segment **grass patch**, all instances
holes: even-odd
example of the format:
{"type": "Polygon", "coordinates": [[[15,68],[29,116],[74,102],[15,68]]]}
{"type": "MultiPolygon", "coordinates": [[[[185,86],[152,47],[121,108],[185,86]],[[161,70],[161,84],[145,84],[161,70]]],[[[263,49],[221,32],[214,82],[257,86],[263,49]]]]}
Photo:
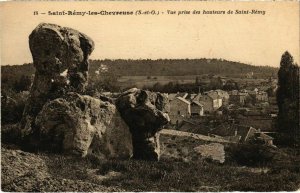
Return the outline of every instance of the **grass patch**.
{"type": "Polygon", "coordinates": [[[2,177],[3,182],[7,190],[14,191],[12,180],[17,178],[18,174],[17,170],[21,168],[28,173],[29,177],[25,176],[18,186],[18,190],[27,191],[33,191],[36,186],[37,190],[54,191],[64,190],[69,191],[98,191],[111,190],[134,191],[169,191],[176,192],[195,191],[199,192],[208,191],[214,192],[219,191],[294,191],[300,189],[300,164],[293,161],[288,164],[271,164],[266,172],[262,170],[261,173],[259,167],[254,168],[237,165],[210,163],[204,160],[181,161],[169,158],[164,158],[160,161],[156,162],[133,160],[105,160],[94,157],[80,158],[71,156],[41,153],[36,154],[32,153],[17,153],[16,156],[21,160],[14,160],[13,164],[9,161],[13,154],[9,152],[14,150],[5,150],[3,156],[2,161],[2,165],[6,170],[2,177]],[[51,176],[44,179],[40,178],[40,175],[51,176]],[[37,174],[31,175],[32,167],[37,174]],[[31,183],[30,187],[26,186],[27,181],[31,183]],[[112,174],[117,173],[117,175],[112,174]]]}
{"type": "Polygon", "coordinates": [[[151,162],[134,160],[120,161],[111,160],[97,166],[99,169],[99,173],[103,175],[111,171],[114,171],[122,173],[122,175],[114,178],[104,180],[101,184],[107,186],[117,186],[129,191],[296,191],[300,186],[300,172],[299,167],[283,168],[271,168],[269,172],[265,173],[254,173],[245,168],[239,170],[237,166],[217,165],[213,163],[208,163],[204,161],[188,162],[184,162],[169,160],[163,160],[159,162],[151,162]]]}

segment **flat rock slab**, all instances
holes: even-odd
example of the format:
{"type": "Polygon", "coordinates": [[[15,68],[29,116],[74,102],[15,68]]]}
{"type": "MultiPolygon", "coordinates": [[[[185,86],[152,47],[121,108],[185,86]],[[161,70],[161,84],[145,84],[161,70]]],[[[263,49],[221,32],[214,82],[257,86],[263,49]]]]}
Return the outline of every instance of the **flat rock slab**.
{"type": "Polygon", "coordinates": [[[217,161],[220,163],[224,163],[225,161],[225,156],[224,145],[223,145],[219,143],[209,143],[211,144],[201,145],[199,146],[194,148],[195,151],[201,154],[201,156],[212,159],[212,160],[217,161]]]}

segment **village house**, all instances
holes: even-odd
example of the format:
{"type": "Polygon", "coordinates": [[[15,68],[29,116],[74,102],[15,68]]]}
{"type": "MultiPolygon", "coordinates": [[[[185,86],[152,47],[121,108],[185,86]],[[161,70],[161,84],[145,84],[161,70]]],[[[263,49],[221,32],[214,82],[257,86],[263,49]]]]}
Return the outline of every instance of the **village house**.
{"type": "Polygon", "coordinates": [[[192,101],[191,104],[191,116],[203,116],[204,114],[204,110],[203,106],[200,102],[196,101],[192,101]]]}
{"type": "Polygon", "coordinates": [[[204,95],[199,94],[192,100],[198,102],[203,105],[203,109],[205,114],[209,114],[218,109],[218,107],[219,109],[221,104],[222,106],[222,100],[216,94],[208,95],[204,94],[204,95]]]}
{"type": "Polygon", "coordinates": [[[254,89],[253,91],[248,91],[248,94],[253,98],[255,102],[268,102],[268,96],[267,92],[263,91],[258,91],[258,89],[254,89]]]}
{"type": "Polygon", "coordinates": [[[222,105],[227,106],[229,103],[229,96],[228,92],[227,92],[223,90],[218,89],[213,91],[216,92],[218,96],[222,99],[222,104],[221,107],[222,105]]]}
{"type": "Polygon", "coordinates": [[[245,76],[247,78],[251,78],[252,79],[254,75],[254,73],[252,72],[248,72],[250,73],[246,73],[245,76]]]}
{"type": "Polygon", "coordinates": [[[181,123],[183,119],[188,118],[190,117],[191,113],[191,103],[185,99],[181,97],[176,97],[175,99],[170,101],[170,111],[169,115],[171,124],[176,124],[181,123]]]}
{"type": "Polygon", "coordinates": [[[259,91],[256,96],[256,101],[259,102],[268,102],[268,96],[267,92],[263,91],[259,91]]]}
{"type": "Polygon", "coordinates": [[[258,131],[259,132],[256,132],[252,139],[265,145],[270,146],[277,147],[273,144],[273,140],[274,138],[262,132],[258,131]]]}
{"type": "Polygon", "coordinates": [[[251,90],[247,91],[247,93],[251,96],[255,98],[255,97],[258,92],[258,90],[257,89],[251,90]]]}
{"type": "Polygon", "coordinates": [[[217,91],[213,90],[206,92],[205,94],[213,99],[213,104],[214,102],[213,106],[214,110],[215,110],[219,109],[222,105],[222,99],[220,95],[219,95],[217,91]]]}
{"type": "Polygon", "coordinates": [[[236,95],[240,92],[237,90],[232,90],[228,92],[229,96],[232,95],[236,95]]]}
{"type": "Polygon", "coordinates": [[[213,112],[214,108],[213,107],[213,99],[210,97],[206,95],[203,95],[199,94],[192,100],[198,102],[203,105],[204,112],[205,114],[209,114],[209,113],[213,112]]]}
{"type": "Polygon", "coordinates": [[[242,92],[237,92],[233,91],[235,92],[229,92],[229,102],[230,104],[234,104],[244,106],[247,98],[249,96],[248,93],[242,92]]]}

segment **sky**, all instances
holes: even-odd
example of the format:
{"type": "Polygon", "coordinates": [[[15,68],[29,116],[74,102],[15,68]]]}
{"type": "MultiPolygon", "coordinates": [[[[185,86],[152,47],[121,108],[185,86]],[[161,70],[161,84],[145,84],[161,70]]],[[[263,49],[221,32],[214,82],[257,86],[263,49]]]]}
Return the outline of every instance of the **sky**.
{"type": "Polygon", "coordinates": [[[286,2],[205,2],[186,1],[146,2],[141,1],[119,2],[106,1],[56,2],[25,1],[21,2],[0,2],[1,27],[0,31],[1,47],[1,65],[14,65],[32,62],[32,59],[28,43],[28,36],[37,25],[42,22],[52,23],[76,29],[84,33],[93,39],[95,43],[95,49],[91,55],[90,59],[135,59],[210,58],[220,58],[255,65],[279,66],[281,55],[287,50],[293,55],[295,62],[299,63],[299,5],[298,1],[286,2]],[[113,16],[103,15],[91,16],[47,15],[48,11],[65,11],[70,11],[119,11],[154,10],[159,11],[160,15],[149,15],[113,16]],[[265,14],[227,14],[223,15],[215,14],[203,14],[203,10],[208,11],[221,11],[252,10],[265,11],[265,14]],[[178,15],[178,12],[184,10],[191,11],[198,10],[201,14],[178,15]],[[167,14],[168,10],[177,12],[173,15],[167,14]],[[39,15],[33,15],[34,11],[38,11],[39,15]],[[39,13],[46,12],[45,16],[39,13]]]}

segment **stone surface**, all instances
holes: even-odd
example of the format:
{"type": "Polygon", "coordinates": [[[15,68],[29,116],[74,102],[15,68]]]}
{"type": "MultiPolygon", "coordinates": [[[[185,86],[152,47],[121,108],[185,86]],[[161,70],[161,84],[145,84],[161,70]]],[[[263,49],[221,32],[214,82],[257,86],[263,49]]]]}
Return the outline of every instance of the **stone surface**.
{"type": "Polygon", "coordinates": [[[119,157],[130,158],[133,145],[133,157],[137,159],[154,160],[158,160],[160,155],[159,144],[159,136],[158,132],[169,120],[168,114],[169,108],[167,95],[141,90],[134,88],[123,93],[115,100],[102,96],[98,99],[84,94],[88,78],[88,57],[94,49],[94,43],[89,37],[73,29],[51,24],[42,23],[33,30],[29,37],[29,43],[36,71],[33,84],[31,88],[30,95],[24,111],[20,126],[20,135],[25,145],[30,149],[69,152],[82,156],[89,154],[94,154],[101,157],[119,157]],[[112,103],[116,103],[117,107],[112,103]]]}
{"type": "Polygon", "coordinates": [[[88,68],[88,58],[94,48],[94,44],[92,40],[84,34],[73,29],[59,26],[54,24],[40,23],[32,32],[29,37],[29,44],[33,59],[33,62],[36,69],[34,80],[31,89],[29,99],[24,111],[23,118],[21,122],[21,127],[23,135],[27,135],[31,133],[34,127],[33,123],[35,117],[39,112],[47,101],[57,98],[71,91],[75,91],[81,93],[84,91],[87,84],[88,68]]]}
{"type": "Polygon", "coordinates": [[[35,122],[36,126],[40,129],[39,144],[42,145],[44,144],[48,146],[47,149],[60,150],[81,156],[86,156],[87,154],[91,154],[105,158],[129,158],[132,154],[132,141],[130,132],[128,127],[121,117],[115,106],[108,102],[104,102],[98,99],[86,95],[82,95],[75,93],[69,93],[63,98],[59,98],[46,103],[41,111],[36,118],[35,122]]]}
{"type": "Polygon", "coordinates": [[[132,135],[133,145],[133,158],[137,159],[152,160],[158,160],[160,155],[159,148],[159,135],[157,132],[161,130],[163,126],[169,122],[169,117],[167,113],[169,108],[168,99],[166,95],[160,93],[156,93],[133,88],[123,93],[118,97],[116,101],[116,105],[122,117],[125,121],[129,127],[132,135]]]}
{"type": "Polygon", "coordinates": [[[201,154],[201,156],[205,157],[206,158],[211,159],[220,163],[224,163],[225,161],[225,156],[224,145],[223,145],[219,143],[211,143],[209,144],[201,145],[197,147],[194,148],[195,151],[201,154]]]}

